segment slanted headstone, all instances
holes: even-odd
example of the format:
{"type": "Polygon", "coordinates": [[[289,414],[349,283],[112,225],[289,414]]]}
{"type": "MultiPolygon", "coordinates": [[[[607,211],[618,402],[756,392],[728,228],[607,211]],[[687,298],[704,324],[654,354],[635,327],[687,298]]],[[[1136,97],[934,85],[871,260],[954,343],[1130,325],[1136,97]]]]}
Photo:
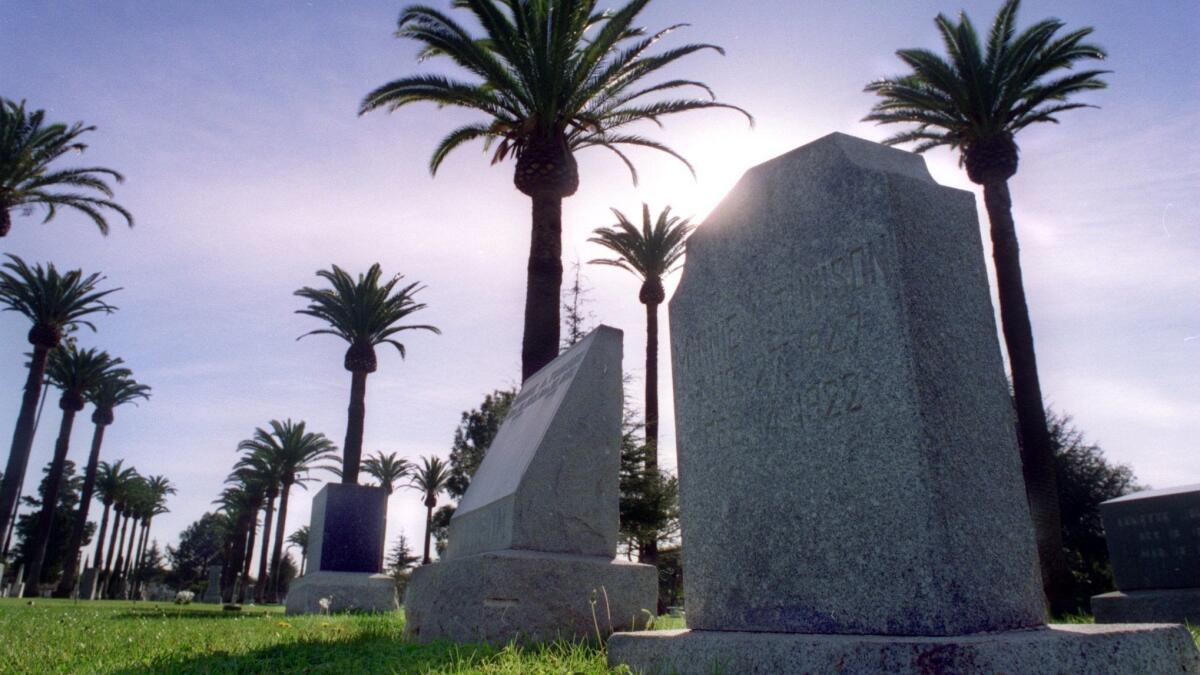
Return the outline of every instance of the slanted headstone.
{"type": "Polygon", "coordinates": [[[314,498],[310,528],[309,552],[310,560],[308,572],[290,583],[285,604],[287,614],[313,614],[322,612],[321,599],[331,599],[334,611],[388,612],[398,610],[399,604],[392,576],[382,574],[388,493],[384,488],[337,483],[324,485],[314,498]]]}
{"type": "Polygon", "coordinates": [[[1200,626],[1200,484],[1166,489],[1143,491],[1103,502],[1100,507],[1116,584],[1118,591],[1095,596],[1090,600],[1097,623],[1154,622],[1184,622],[1200,626]]]}
{"type": "MultiPolygon", "coordinates": [[[[205,603],[218,604],[222,602],[221,589],[222,566],[218,565],[213,565],[208,567],[208,584],[200,601],[205,603]]],[[[120,597],[119,591],[112,597],[120,597]]]]}
{"type": "Polygon", "coordinates": [[[410,637],[423,641],[443,639],[503,644],[515,639],[526,641],[584,637],[644,623],[656,606],[657,584],[654,567],[614,560],[617,545],[622,395],[622,333],[602,325],[525,382],[449,524],[447,553],[442,561],[415,569],[405,595],[406,631],[410,637]]]}
{"type": "Polygon", "coordinates": [[[610,661],[650,672],[872,673],[979,672],[1167,672],[1200,665],[1189,635],[1179,627],[1045,627],[1045,616],[1033,536],[972,193],[937,185],[917,155],[835,133],[752,169],[690,239],[682,281],[669,306],[680,478],[687,631],[616,634],[608,644],[610,661]]]}

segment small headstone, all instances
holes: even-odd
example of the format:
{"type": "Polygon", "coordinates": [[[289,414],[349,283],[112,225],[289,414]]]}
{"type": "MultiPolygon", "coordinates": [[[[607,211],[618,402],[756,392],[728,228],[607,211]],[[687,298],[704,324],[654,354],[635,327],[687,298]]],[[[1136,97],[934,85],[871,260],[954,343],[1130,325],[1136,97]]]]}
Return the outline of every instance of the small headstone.
{"type": "Polygon", "coordinates": [[[450,522],[446,557],[436,564],[416,568],[405,594],[406,632],[420,641],[445,639],[503,644],[515,639],[528,641],[584,637],[643,623],[656,606],[657,586],[654,567],[614,560],[617,545],[622,394],[622,333],[602,325],[525,382],[450,522]]]}
{"type": "Polygon", "coordinates": [[[324,486],[314,498],[310,526],[308,573],[290,582],[285,603],[287,614],[313,614],[322,612],[319,602],[322,598],[337,597],[337,607],[343,611],[378,612],[396,611],[399,605],[394,583],[390,576],[382,573],[386,526],[387,492],[380,487],[332,483],[324,486]]]}
{"type": "Polygon", "coordinates": [[[96,598],[99,575],[99,569],[89,567],[83,570],[81,574],[77,593],[79,599],[86,600],[92,600],[96,598]]]}
{"type": "Polygon", "coordinates": [[[841,134],[833,134],[750,170],[689,241],[683,278],[670,306],[688,631],[618,634],[609,641],[609,659],[640,672],[1045,672],[1157,672],[1200,663],[1186,631],[1164,628],[1146,637],[1102,627],[1030,631],[1046,623],[1034,542],[972,193],[936,185],[919,156],[841,134]]]}
{"type": "Polygon", "coordinates": [[[1092,608],[1096,621],[1102,623],[1157,622],[1185,622],[1200,626],[1200,484],[1166,489],[1143,491],[1104,502],[1100,505],[1117,591],[1092,597],[1092,608]]]}
{"type": "MultiPolygon", "coordinates": [[[[208,567],[208,584],[201,599],[201,602],[214,604],[221,603],[221,587],[222,565],[213,565],[208,567]]],[[[113,597],[120,597],[121,589],[119,586],[113,597]]]]}

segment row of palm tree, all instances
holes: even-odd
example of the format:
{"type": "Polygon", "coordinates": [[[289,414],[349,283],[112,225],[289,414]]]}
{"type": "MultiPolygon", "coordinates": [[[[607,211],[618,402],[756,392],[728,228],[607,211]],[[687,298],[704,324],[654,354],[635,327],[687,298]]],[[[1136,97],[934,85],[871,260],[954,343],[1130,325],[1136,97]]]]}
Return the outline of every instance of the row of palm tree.
{"type": "MultiPolygon", "coordinates": [[[[136,597],[141,580],[138,576],[154,517],[167,512],[166,496],[176,493],[176,488],[166,477],[159,475],[142,476],[132,467],[125,467],[123,459],[112,463],[99,461],[94,483],[95,494],[104,506],[95,550],[93,566],[99,574],[95,597],[136,597]],[[107,552],[105,548],[106,534],[108,538],[107,552]],[[110,516],[112,529],[109,533],[110,516]]],[[[55,595],[61,595],[65,589],[68,596],[75,577],[65,573],[55,595]]]]}

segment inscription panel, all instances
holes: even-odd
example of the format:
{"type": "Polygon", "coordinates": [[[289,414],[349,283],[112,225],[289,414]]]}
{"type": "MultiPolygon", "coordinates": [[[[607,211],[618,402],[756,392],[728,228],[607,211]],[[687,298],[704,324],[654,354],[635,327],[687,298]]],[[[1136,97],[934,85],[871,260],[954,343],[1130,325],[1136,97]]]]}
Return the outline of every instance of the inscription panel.
{"type": "Polygon", "coordinates": [[[1110,554],[1118,587],[1124,591],[1159,588],[1200,588],[1200,485],[1193,490],[1168,494],[1144,493],[1149,496],[1132,495],[1105,503],[1101,505],[1110,554]]]}

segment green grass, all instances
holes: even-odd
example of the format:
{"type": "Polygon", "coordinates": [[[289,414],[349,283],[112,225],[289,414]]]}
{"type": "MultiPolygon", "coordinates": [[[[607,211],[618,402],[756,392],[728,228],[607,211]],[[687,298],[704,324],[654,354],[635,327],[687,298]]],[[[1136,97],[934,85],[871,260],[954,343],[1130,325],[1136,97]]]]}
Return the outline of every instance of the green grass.
{"type": "Polygon", "coordinates": [[[240,612],[223,612],[219,606],[105,601],[83,603],[67,600],[36,600],[0,599],[0,673],[255,673],[266,672],[345,673],[493,673],[498,675],[625,672],[607,669],[604,650],[590,644],[557,643],[541,647],[493,649],[485,646],[442,643],[417,645],[403,641],[403,614],[284,617],[280,608],[245,608],[240,612]]]}
{"type": "MultiPolygon", "coordinates": [[[[279,607],[248,607],[239,612],[223,612],[220,606],[104,601],[82,603],[68,600],[38,600],[0,599],[0,673],[282,673],[484,673],[500,675],[607,674],[629,672],[608,669],[603,649],[588,643],[557,643],[535,648],[509,647],[498,649],[483,646],[442,643],[418,645],[403,641],[403,614],[285,617],[279,607]]],[[[656,629],[683,628],[683,619],[660,617],[656,629]]],[[[1090,616],[1067,617],[1067,622],[1090,622],[1090,616]]],[[[1200,648],[1200,628],[1191,628],[1200,648]]]]}

